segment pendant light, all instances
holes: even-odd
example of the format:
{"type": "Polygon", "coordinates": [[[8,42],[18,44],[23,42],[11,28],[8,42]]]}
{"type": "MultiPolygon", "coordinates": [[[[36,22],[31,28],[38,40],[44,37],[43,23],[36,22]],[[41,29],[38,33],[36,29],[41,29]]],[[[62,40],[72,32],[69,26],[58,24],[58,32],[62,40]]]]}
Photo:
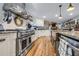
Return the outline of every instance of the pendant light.
{"type": "Polygon", "coordinates": [[[61,9],[62,5],[59,5],[60,11],[59,19],[62,19],[63,18],[61,14],[61,9]]]}
{"type": "Polygon", "coordinates": [[[67,9],[67,11],[72,11],[76,8],[70,3],[67,9]]]}

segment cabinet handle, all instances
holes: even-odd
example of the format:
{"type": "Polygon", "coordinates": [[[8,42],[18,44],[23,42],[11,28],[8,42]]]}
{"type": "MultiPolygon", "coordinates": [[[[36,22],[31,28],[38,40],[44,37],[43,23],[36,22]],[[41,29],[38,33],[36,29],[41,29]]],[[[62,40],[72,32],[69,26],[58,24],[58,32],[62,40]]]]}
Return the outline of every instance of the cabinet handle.
{"type": "Polygon", "coordinates": [[[0,39],[0,42],[2,42],[6,40],[7,39],[0,39]]]}

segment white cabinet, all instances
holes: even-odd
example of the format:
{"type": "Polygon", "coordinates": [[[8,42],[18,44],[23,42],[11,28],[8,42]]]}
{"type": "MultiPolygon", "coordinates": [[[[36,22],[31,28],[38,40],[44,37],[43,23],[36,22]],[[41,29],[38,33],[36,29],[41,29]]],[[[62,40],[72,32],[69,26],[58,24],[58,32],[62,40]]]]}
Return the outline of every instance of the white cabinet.
{"type": "Polygon", "coordinates": [[[5,40],[0,42],[0,56],[12,56],[16,55],[16,33],[15,32],[13,33],[9,33],[5,32],[7,33],[0,33],[0,41],[1,39],[5,39],[5,40]]]}

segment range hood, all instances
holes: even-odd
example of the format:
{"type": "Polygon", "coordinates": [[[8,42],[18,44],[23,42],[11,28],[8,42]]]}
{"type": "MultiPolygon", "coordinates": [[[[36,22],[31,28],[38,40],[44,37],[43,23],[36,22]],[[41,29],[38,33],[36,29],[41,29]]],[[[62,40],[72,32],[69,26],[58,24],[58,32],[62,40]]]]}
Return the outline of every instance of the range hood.
{"type": "Polygon", "coordinates": [[[16,15],[21,17],[22,18],[26,19],[27,21],[27,19],[32,20],[28,18],[31,18],[32,16],[27,14],[25,7],[25,4],[23,3],[4,3],[3,8],[4,11],[9,11],[16,15]]]}

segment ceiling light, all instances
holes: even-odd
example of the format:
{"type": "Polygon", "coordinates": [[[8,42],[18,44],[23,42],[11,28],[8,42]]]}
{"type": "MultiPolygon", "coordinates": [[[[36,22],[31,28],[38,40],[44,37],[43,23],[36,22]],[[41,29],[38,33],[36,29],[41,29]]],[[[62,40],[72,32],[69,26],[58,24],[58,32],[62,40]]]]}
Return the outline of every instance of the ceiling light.
{"type": "Polygon", "coordinates": [[[70,3],[67,9],[67,11],[72,11],[76,8],[70,3]]]}
{"type": "Polygon", "coordinates": [[[61,14],[61,9],[62,5],[59,5],[60,11],[59,19],[62,19],[63,18],[61,14]]]}
{"type": "Polygon", "coordinates": [[[59,19],[62,19],[64,17],[60,16],[59,15],[59,19]]]}
{"type": "Polygon", "coordinates": [[[46,16],[43,16],[43,18],[46,18],[46,16]]]}
{"type": "Polygon", "coordinates": [[[56,17],[58,17],[57,13],[55,16],[56,17]]]}
{"type": "Polygon", "coordinates": [[[70,13],[70,15],[73,15],[73,13],[70,13]]]}

